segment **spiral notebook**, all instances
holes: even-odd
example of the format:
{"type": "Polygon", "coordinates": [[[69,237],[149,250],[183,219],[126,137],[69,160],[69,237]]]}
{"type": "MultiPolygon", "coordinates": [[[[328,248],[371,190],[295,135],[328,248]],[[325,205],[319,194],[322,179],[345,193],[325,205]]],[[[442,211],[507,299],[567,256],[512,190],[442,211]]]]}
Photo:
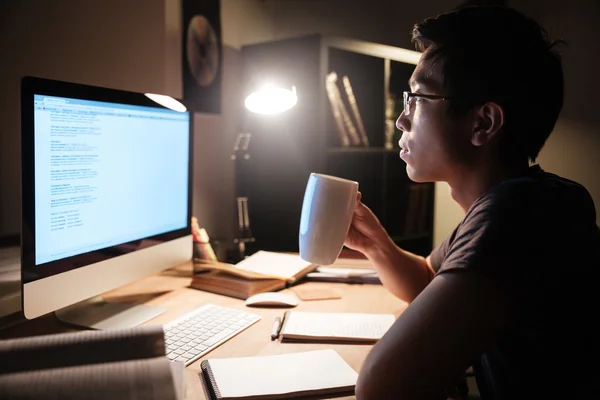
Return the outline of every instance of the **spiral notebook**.
{"type": "Polygon", "coordinates": [[[334,349],[321,350],[266,356],[261,356],[238,358],[209,359],[202,361],[200,374],[208,398],[216,400],[254,400],[287,399],[328,396],[335,397],[353,394],[358,375],[334,349]]]}

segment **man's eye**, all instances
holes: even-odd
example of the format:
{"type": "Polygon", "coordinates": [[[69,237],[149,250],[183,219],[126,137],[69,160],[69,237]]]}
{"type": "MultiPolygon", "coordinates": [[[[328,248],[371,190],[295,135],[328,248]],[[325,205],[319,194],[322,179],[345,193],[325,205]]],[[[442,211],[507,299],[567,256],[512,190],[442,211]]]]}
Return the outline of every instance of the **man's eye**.
{"type": "Polygon", "coordinates": [[[419,96],[414,96],[415,101],[419,102],[423,100],[423,98],[419,96]]]}

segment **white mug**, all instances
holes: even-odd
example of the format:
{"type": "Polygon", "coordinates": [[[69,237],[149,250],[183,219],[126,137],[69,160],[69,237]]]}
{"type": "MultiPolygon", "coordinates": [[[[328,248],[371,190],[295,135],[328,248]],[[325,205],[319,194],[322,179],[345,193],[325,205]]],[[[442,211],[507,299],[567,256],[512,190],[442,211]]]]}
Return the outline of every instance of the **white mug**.
{"type": "Polygon", "coordinates": [[[300,258],[308,262],[319,265],[330,265],[334,263],[341,251],[354,214],[358,189],[358,182],[333,176],[316,173],[311,173],[309,177],[305,191],[301,214],[299,237],[300,258]]]}

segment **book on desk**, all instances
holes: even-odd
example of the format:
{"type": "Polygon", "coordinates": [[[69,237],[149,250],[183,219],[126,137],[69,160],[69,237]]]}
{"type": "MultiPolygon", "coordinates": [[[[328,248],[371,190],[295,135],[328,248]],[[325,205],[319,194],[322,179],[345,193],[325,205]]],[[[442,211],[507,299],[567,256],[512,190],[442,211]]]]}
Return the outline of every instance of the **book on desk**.
{"type": "Polygon", "coordinates": [[[89,397],[98,398],[181,400],[185,398],[184,363],[170,361],[165,355],[165,340],[162,326],[143,326],[133,328],[96,331],[86,331],[45,335],[0,341],[0,398],[75,400],[89,397]]]}
{"type": "Polygon", "coordinates": [[[195,261],[196,265],[204,271],[194,274],[189,287],[245,300],[254,294],[279,290],[291,285],[303,278],[317,267],[316,265],[301,259],[299,255],[266,251],[259,251],[234,265],[223,263],[203,263],[195,261]]]}
{"type": "Polygon", "coordinates": [[[193,277],[189,287],[244,300],[255,294],[280,290],[286,287],[286,281],[279,279],[248,279],[225,273],[218,271],[207,271],[193,277]]]}

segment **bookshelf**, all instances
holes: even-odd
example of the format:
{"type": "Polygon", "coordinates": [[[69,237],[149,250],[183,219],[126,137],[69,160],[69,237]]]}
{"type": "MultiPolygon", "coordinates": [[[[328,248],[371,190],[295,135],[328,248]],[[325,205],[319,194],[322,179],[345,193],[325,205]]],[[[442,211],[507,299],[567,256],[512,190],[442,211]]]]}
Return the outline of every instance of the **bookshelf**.
{"type": "MultiPolygon", "coordinates": [[[[393,125],[401,110],[402,91],[407,89],[407,82],[418,60],[419,53],[404,49],[356,40],[312,35],[251,45],[242,47],[244,95],[261,83],[270,80],[289,87],[295,84],[299,98],[297,106],[285,113],[273,116],[246,114],[244,128],[253,135],[247,167],[243,174],[246,184],[251,227],[257,249],[273,251],[298,251],[298,231],[304,191],[310,172],[320,172],[358,181],[363,200],[378,217],[394,241],[406,249],[422,255],[429,255],[433,241],[433,215],[434,183],[413,183],[406,175],[405,165],[398,155],[398,140],[401,134],[393,125]],[[343,145],[328,93],[327,78],[333,71],[336,75],[338,87],[346,106],[347,113],[354,116],[342,80],[343,76],[349,79],[369,145],[343,145]],[[391,98],[400,99],[394,103],[391,98]]],[[[354,117],[354,126],[359,125],[354,117]]]]}

